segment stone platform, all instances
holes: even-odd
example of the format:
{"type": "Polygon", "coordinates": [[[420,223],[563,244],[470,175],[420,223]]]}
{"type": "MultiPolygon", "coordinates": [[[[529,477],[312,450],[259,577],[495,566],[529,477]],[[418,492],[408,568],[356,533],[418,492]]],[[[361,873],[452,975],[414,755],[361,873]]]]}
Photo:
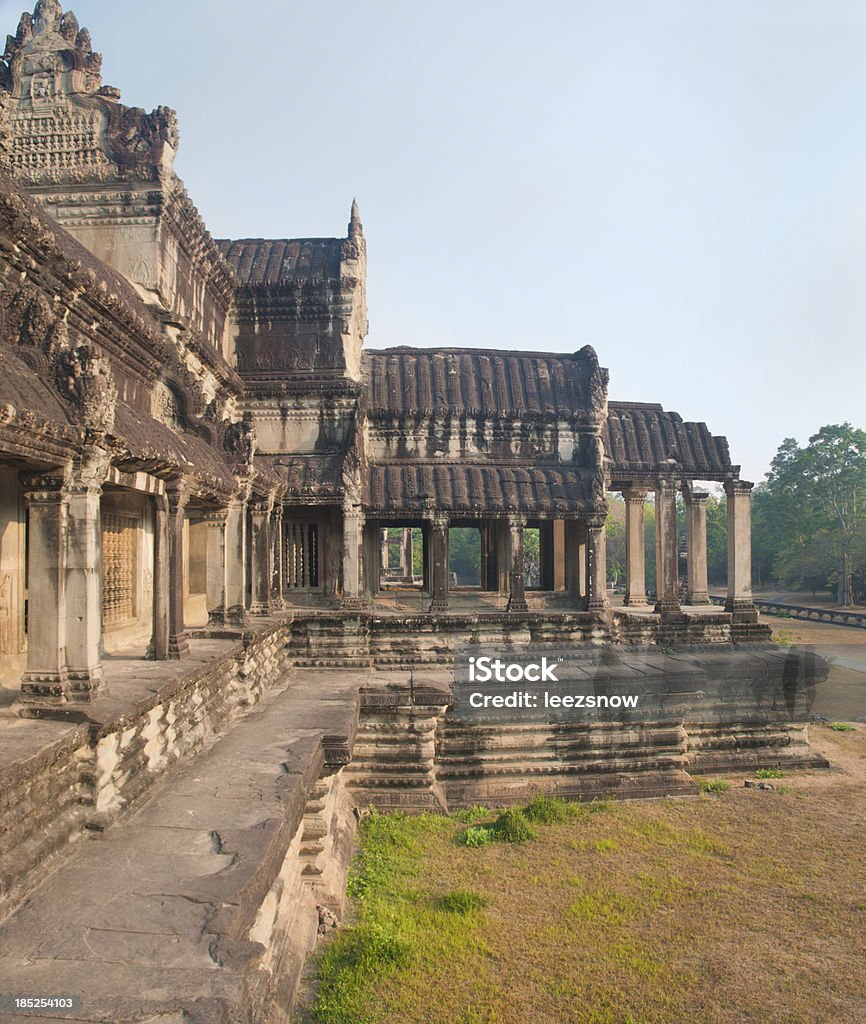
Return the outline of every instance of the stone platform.
{"type": "MultiPolygon", "coordinates": [[[[485,613],[423,616],[297,610],[243,632],[203,631],[191,640],[191,658],[183,663],[155,663],[117,656],[106,660],[108,694],[86,706],[21,709],[29,718],[13,718],[8,707],[0,716],[0,992],[76,994],[84,1000],[71,1019],[118,1024],[135,1021],[286,1024],[298,976],[323,920],[340,915],[357,809],[367,805],[414,810],[518,803],[541,791],[573,798],[686,796],[697,791],[690,772],[730,767],[825,764],[807,744],[808,690],[820,681],[823,663],[765,644],[618,645],[589,614],[485,613]],[[533,643],[566,645],[599,685],[644,674],[669,680],[673,710],[650,721],[472,720],[463,713],[454,673],[455,653],[465,642],[505,646],[533,643]],[[719,687],[727,680],[744,703],[739,709],[719,687]],[[757,699],[763,716],[740,713],[757,699]]],[[[3,1024],[41,1019],[0,1013],[3,1024]]]]}
{"type": "MultiPolygon", "coordinates": [[[[228,732],[192,761],[155,784],[147,799],[118,827],[79,847],[0,929],[0,991],[7,993],[74,993],[83,999],[72,1019],[116,1023],[152,1019],[220,1024],[242,1020],[285,1021],[303,958],[315,943],[321,905],[340,913],[354,827],[351,805],[337,784],[335,772],[349,755],[357,721],[359,677],[319,671],[293,673],[284,689],[267,695],[228,732]]],[[[3,1023],[57,1018],[0,1014],[3,1023]]]]}

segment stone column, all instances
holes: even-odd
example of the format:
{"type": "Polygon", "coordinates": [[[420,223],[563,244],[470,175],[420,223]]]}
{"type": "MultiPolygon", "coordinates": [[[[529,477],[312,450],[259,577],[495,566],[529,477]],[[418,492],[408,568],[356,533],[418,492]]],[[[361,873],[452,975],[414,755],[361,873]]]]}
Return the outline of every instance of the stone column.
{"type": "Polygon", "coordinates": [[[381,528],[379,532],[380,533],[379,558],[379,573],[387,578],[389,566],[389,551],[388,528],[381,528]]]}
{"type": "Polygon", "coordinates": [[[414,577],[413,562],[413,534],[411,528],[404,528],[402,532],[401,543],[401,571],[404,581],[408,582],[412,582],[414,577]]]}
{"type": "Polygon", "coordinates": [[[646,605],[645,511],[646,491],[631,489],[622,492],[626,507],[626,591],[624,602],[625,606],[646,605]]]}
{"type": "Polygon", "coordinates": [[[566,519],[564,523],[565,553],[565,586],[574,607],[585,610],[586,602],[585,575],[585,528],[583,522],[575,519],[566,519]]]}
{"type": "Polygon", "coordinates": [[[510,546],[509,597],[507,608],[508,612],[522,612],[528,609],[525,594],[524,567],[524,535],[525,519],[521,517],[509,517],[510,546]]]}
{"type": "Polygon", "coordinates": [[[449,521],[447,516],[436,516],[432,519],[430,528],[431,546],[431,601],[429,612],[445,612],[448,608],[448,537],[449,521]]]}
{"type": "Polygon", "coordinates": [[[238,495],[230,503],[227,509],[225,529],[225,580],[226,590],[225,603],[226,607],[225,614],[226,623],[238,626],[244,626],[246,622],[246,540],[247,506],[245,495],[238,495]]]}
{"type": "Polygon", "coordinates": [[[355,609],[363,607],[362,586],[361,574],[362,570],[361,550],[365,517],[359,508],[353,506],[344,508],[343,519],[342,571],[343,587],[341,607],[355,609]]]}
{"type": "Polygon", "coordinates": [[[757,622],[757,613],[753,604],[751,584],[751,499],[752,483],[739,480],[725,482],[725,491],[727,496],[728,544],[728,587],[725,609],[733,614],[735,622],[757,622]]]}
{"type": "Polygon", "coordinates": [[[207,529],[207,547],[206,580],[208,621],[210,625],[224,625],[226,621],[227,593],[226,562],[226,527],[228,516],[228,509],[206,513],[204,519],[207,529]]]}
{"type": "Polygon", "coordinates": [[[274,507],[272,523],[273,527],[273,551],[272,604],[274,609],[282,609],[285,605],[283,597],[285,586],[285,548],[283,507],[281,502],[277,502],[274,507]]]}
{"type": "Polygon", "coordinates": [[[69,683],[77,700],[89,701],[102,684],[102,606],[103,590],[101,506],[102,486],[109,472],[110,460],[106,451],[99,447],[91,447],[74,463],[69,499],[65,598],[67,619],[66,636],[66,655],[69,683]]]}
{"type": "Polygon", "coordinates": [[[27,667],[22,679],[21,702],[63,703],[70,699],[66,664],[66,541],[68,518],[68,498],[62,477],[48,477],[22,476],[29,513],[28,541],[28,604],[27,667]]]}
{"type": "Polygon", "coordinates": [[[586,542],[587,607],[589,611],[602,612],[608,608],[606,569],[606,538],[605,517],[593,515],[586,520],[587,537],[586,542]]]}
{"type": "Polygon", "coordinates": [[[155,495],[154,500],[154,564],[153,619],[152,634],[146,657],[154,660],[167,660],[169,656],[169,602],[170,593],[168,503],[165,495],[155,495]]]}
{"type": "Polygon", "coordinates": [[[189,496],[183,485],[175,485],[167,490],[168,563],[169,589],[168,612],[168,648],[167,657],[172,660],[180,660],[189,656],[189,648],[184,629],[184,566],[185,562],[184,535],[185,514],[189,496]]]}
{"type": "Polygon", "coordinates": [[[676,615],[680,613],[678,567],[678,541],[676,506],[677,486],[672,480],[658,480],[655,494],[656,514],[656,561],[657,599],[655,607],[656,612],[667,615],[676,615]]]}
{"type": "Polygon", "coordinates": [[[688,585],[687,604],[692,605],[707,605],[711,603],[708,592],[706,514],[708,494],[692,492],[686,495],[687,529],[687,581],[688,585]]]}
{"type": "Polygon", "coordinates": [[[566,525],[563,519],[555,519],[552,525],[553,533],[552,543],[553,547],[553,590],[560,592],[565,591],[567,587],[566,534],[566,525]]]}
{"type": "Polygon", "coordinates": [[[496,574],[496,589],[500,595],[508,595],[510,588],[511,548],[511,538],[509,524],[507,520],[497,519],[490,524],[492,535],[491,539],[494,555],[496,574]]]}
{"type": "Polygon", "coordinates": [[[250,612],[255,615],[268,615],[271,611],[272,551],[270,525],[272,506],[271,500],[261,500],[252,504],[251,512],[252,534],[251,538],[252,578],[252,596],[250,612]]]}

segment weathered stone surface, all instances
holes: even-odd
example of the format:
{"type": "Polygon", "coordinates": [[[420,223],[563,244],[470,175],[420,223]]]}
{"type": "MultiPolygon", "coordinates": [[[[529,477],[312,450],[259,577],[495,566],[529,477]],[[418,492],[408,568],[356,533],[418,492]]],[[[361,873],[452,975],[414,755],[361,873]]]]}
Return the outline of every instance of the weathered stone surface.
{"type": "Polygon", "coordinates": [[[332,843],[338,832],[350,836],[354,819],[346,802],[328,798],[330,783],[319,789],[324,765],[323,735],[353,735],[359,682],[339,675],[297,673],[282,692],[267,696],[235,728],[175,774],[171,786],[159,785],[151,800],[119,829],[106,833],[102,841],[88,842],[0,929],[0,986],[4,991],[37,990],[51,978],[51,988],[83,996],[82,1020],[141,1020],[146,1013],[186,1011],[191,1019],[266,1020],[271,993],[283,984],[283,956],[290,955],[299,963],[307,949],[296,950],[290,941],[266,970],[262,965],[281,922],[264,927],[260,918],[274,884],[282,876],[281,891],[291,884],[296,901],[303,890],[320,894],[308,907],[309,927],[315,937],[322,919],[323,897],[339,906],[351,842],[332,843]],[[326,818],[319,854],[301,853],[307,808],[312,802],[326,818]],[[329,888],[302,881],[312,855],[334,861],[337,876],[329,888]],[[209,1000],[224,1018],[195,1016],[209,1000]],[[249,989],[256,989],[256,1006],[249,1003],[249,989]]]}

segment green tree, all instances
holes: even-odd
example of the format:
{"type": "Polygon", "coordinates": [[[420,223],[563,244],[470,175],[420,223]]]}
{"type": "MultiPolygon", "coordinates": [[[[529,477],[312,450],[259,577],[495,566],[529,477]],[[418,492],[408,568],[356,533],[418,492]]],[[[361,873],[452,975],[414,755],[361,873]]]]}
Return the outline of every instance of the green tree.
{"type": "Polygon", "coordinates": [[[481,542],[479,529],[472,527],[459,527],[449,529],[449,573],[456,573],[458,583],[462,586],[480,586],[481,542]]]}
{"type": "Polygon", "coordinates": [[[847,423],[823,426],[802,449],[792,437],[785,439],[774,458],[764,486],[756,491],[754,506],[754,544],[760,564],[772,563],[772,571],[781,581],[813,584],[817,576],[825,575],[827,582],[836,583],[838,604],[843,605],[851,603],[851,576],[866,554],[866,433],[847,423]]]}

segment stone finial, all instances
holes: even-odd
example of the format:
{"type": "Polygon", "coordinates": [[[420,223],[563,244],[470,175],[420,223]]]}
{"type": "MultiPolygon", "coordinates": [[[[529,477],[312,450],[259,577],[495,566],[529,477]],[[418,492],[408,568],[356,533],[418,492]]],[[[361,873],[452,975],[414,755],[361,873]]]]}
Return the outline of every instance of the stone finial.
{"type": "Polygon", "coordinates": [[[363,228],[361,222],[357,201],[353,198],[351,209],[350,221],[348,228],[348,238],[351,240],[357,240],[363,238],[363,228]]]}
{"type": "Polygon", "coordinates": [[[46,31],[58,32],[61,26],[62,8],[58,0],[38,0],[34,10],[33,23],[36,36],[46,31]]]}

